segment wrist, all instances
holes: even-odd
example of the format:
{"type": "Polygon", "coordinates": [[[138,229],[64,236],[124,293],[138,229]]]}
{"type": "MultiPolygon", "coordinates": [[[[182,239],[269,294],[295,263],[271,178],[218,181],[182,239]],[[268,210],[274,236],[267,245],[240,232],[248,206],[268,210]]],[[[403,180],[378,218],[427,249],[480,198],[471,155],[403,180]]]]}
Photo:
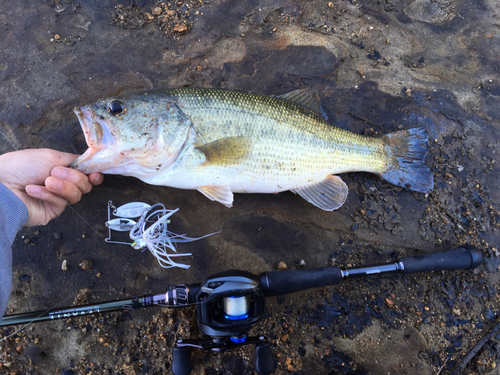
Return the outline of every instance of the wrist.
{"type": "Polygon", "coordinates": [[[24,199],[23,198],[23,194],[24,196],[25,192],[14,184],[12,184],[6,181],[4,182],[3,183],[0,179],[0,184],[1,184],[17,197],[26,207],[27,205],[24,199]]]}
{"type": "Polygon", "coordinates": [[[3,211],[4,215],[9,218],[15,228],[15,234],[26,223],[29,217],[29,212],[26,204],[20,196],[19,192],[15,189],[11,189],[6,185],[4,183],[0,183],[0,211],[3,211]]]}

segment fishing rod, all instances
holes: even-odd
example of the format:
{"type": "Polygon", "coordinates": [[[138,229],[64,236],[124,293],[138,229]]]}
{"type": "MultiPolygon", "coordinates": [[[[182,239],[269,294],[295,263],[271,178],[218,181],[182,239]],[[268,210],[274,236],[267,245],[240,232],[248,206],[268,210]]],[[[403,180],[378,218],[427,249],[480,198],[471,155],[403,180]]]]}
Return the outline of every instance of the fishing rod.
{"type": "Polygon", "coordinates": [[[179,284],[169,287],[165,293],[101,303],[5,316],[0,322],[0,326],[4,326],[82,316],[92,314],[123,310],[135,310],[139,308],[153,306],[182,307],[195,305],[199,329],[204,335],[204,339],[178,339],[173,348],[172,371],[174,375],[187,375],[191,373],[190,349],[195,348],[220,352],[250,344],[255,344],[255,369],[258,374],[264,375],[274,371],[275,364],[270,345],[264,336],[249,337],[248,332],[262,317],[265,307],[265,297],[282,295],[308,289],[338,284],[344,279],[388,273],[411,273],[476,268],[482,261],[481,250],[469,245],[446,251],[406,257],[392,263],[361,266],[343,269],[331,266],[317,268],[267,272],[257,275],[242,270],[231,270],[213,275],[201,283],[189,284],[179,284]]]}

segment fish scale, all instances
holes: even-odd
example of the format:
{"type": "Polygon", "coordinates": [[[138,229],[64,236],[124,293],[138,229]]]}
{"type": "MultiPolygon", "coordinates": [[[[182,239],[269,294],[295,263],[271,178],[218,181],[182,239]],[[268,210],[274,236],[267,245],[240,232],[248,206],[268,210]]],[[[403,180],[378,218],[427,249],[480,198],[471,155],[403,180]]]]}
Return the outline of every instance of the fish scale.
{"type": "Polygon", "coordinates": [[[424,161],[428,148],[428,137],[423,128],[405,130],[376,138],[359,135],[330,125],[320,114],[319,100],[314,92],[306,89],[274,97],[252,94],[238,91],[188,88],[135,94],[99,101],[91,105],[75,109],[86,134],[96,134],[88,129],[95,122],[113,134],[119,134],[112,143],[99,145],[99,140],[87,139],[89,150],[73,163],[76,168],[86,173],[97,171],[135,176],[148,183],[186,189],[197,189],[210,198],[231,207],[233,200],[233,192],[256,193],[274,193],[291,190],[322,209],[333,210],[341,206],[347,197],[347,186],[335,173],[364,171],[378,174],[390,182],[413,190],[425,192],[432,190],[433,178],[424,161]],[[120,108],[121,104],[124,110],[119,114],[110,113],[110,108],[120,108]],[[117,155],[110,168],[108,154],[117,155]],[[138,153],[144,155],[142,161],[129,155],[138,153]],[[133,154],[131,150],[130,139],[134,140],[133,154]],[[141,129],[148,129],[147,134],[141,134],[141,129]]]}

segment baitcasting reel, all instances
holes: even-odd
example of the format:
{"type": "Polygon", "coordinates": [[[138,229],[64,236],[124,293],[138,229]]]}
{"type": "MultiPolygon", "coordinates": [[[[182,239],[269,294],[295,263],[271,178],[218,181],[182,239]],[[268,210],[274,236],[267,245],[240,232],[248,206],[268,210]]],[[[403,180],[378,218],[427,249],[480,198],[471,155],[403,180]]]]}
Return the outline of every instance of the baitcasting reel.
{"type": "Polygon", "coordinates": [[[194,301],[197,305],[197,315],[199,330],[205,335],[207,339],[188,339],[178,340],[174,346],[173,353],[172,371],[174,375],[188,375],[191,371],[190,348],[195,348],[220,352],[224,352],[237,347],[250,344],[255,344],[255,369],[258,374],[268,374],[274,371],[275,366],[271,351],[270,345],[263,336],[255,337],[248,337],[249,330],[261,319],[265,306],[265,297],[261,289],[261,281],[259,277],[244,271],[228,271],[214,275],[198,287],[189,289],[186,285],[182,284],[168,290],[166,303],[170,306],[181,306],[189,303],[189,296],[195,296],[194,301]]]}

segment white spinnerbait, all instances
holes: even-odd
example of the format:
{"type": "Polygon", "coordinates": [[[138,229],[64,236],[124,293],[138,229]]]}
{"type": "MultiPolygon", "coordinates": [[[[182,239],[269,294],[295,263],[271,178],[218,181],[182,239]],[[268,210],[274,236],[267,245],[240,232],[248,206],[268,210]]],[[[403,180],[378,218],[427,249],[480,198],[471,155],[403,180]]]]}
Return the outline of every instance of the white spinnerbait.
{"type": "Polygon", "coordinates": [[[156,257],[160,265],[164,268],[178,267],[187,269],[191,266],[176,262],[172,258],[184,256],[192,256],[192,253],[184,253],[178,254],[175,244],[195,241],[210,236],[219,232],[212,233],[201,237],[195,238],[189,237],[184,234],[177,234],[168,230],[169,218],[180,209],[171,210],[167,209],[163,204],[157,203],[152,206],[145,203],[137,202],[132,202],[115,209],[110,200],[108,203],[108,221],[106,224],[110,231],[109,236],[105,241],[113,243],[129,244],[135,249],[142,250],[146,248],[156,257]],[[126,231],[130,230],[129,235],[134,242],[130,243],[111,241],[111,229],[126,231]],[[122,215],[126,219],[110,219],[110,211],[112,207],[114,209],[113,214],[117,216],[122,215]],[[141,216],[136,223],[129,218],[141,216]],[[174,254],[168,252],[168,249],[172,250],[174,254]]]}

